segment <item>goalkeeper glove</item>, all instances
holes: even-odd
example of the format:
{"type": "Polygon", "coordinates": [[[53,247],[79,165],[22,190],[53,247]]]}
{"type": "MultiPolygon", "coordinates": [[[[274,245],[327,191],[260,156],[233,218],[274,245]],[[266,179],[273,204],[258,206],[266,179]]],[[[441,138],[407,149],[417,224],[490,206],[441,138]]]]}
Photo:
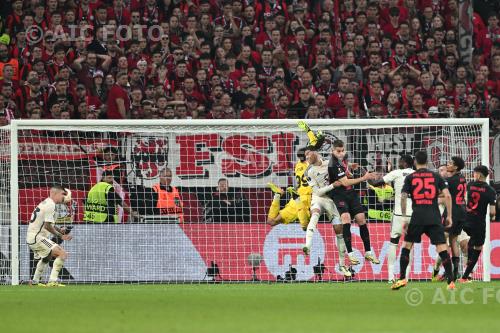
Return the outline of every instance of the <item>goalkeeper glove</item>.
{"type": "Polygon", "coordinates": [[[312,131],[311,130],[310,128],[305,121],[299,121],[298,124],[299,129],[301,129],[306,132],[312,131]]]}

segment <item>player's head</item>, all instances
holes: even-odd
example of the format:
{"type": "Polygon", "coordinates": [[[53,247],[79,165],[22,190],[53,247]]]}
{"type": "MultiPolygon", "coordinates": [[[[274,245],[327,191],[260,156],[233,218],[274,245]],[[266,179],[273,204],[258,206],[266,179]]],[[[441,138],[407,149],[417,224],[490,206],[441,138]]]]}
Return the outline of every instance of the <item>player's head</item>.
{"type": "Polygon", "coordinates": [[[423,166],[427,165],[428,156],[426,151],[422,150],[419,150],[415,155],[415,161],[416,165],[423,166]]]}
{"type": "Polygon", "coordinates": [[[303,147],[299,149],[298,148],[297,154],[297,158],[302,162],[304,162],[306,159],[305,152],[306,154],[307,147],[303,147]]]}
{"type": "Polygon", "coordinates": [[[448,171],[447,169],[447,165],[443,164],[444,165],[439,166],[438,171],[439,175],[443,178],[445,178],[449,177],[448,171]]]}
{"type": "Polygon", "coordinates": [[[227,193],[229,189],[229,187],[228,180],[225,178],[220,178],[218,181],[218,192],[221,193],[227,193]]]}
{"type": "Polygon", "coordinates": [[[414,163],[413,158],[411,155],[404,155],[402,156],[401,156],[398,162],[398,165],[400,169],[412,168],[414,163]]]}
{"type": "Polygon", "coordinates": [[[170,168],[165,168],[165,169],[161,171],[159,177],[161,186],[162,185],[170,186],[170,185],[172,181],[172,172],[170,168]]]}
{"type": "Polygon", "coordinates": [[[448,161],[447,166],[447,170],[452,173],[461,171],[465,166],[465,162],[464,161],[461,157],[457,156],[454,156],[448,161]]]}
{"type": "Polygon", "coordinates": [[[320,159],[319,155],[315,150],[309,149],[305,152],[306,159],[309,164],[309,165],[313,165],[317,163],[320,159]]]}
{"type": "Polygon", "coordinates": [[[50,198],[57,204],[63,203],[67,194],[66,190],[61,186],[59,185],[55,185],[50,188],[50,198]]]}
{"type": "Polygon", "coordinates": [[[473,173],[474,180],[479,181],[477,180],[485,181],[489,174],[489,171],[487,167],[483,165],[479,165],[474,168],[473,173]]]}
{"type": "Polygon", "coordinates": [[[340,161],[342,161],[344,158],[346,154],[345,150],[344,143],[342,140],[338,139],[336,140],[334,140],[332,144],[332,155],[338,159],[340,161]]]}
{"type": "Polygon", "coordinates": [[[104,171],[102,175],[101,181],[104,182],[108,183],[108,184],[112,185],[114,180],[113,172],[109,170],[105,171],[104,171]]]}

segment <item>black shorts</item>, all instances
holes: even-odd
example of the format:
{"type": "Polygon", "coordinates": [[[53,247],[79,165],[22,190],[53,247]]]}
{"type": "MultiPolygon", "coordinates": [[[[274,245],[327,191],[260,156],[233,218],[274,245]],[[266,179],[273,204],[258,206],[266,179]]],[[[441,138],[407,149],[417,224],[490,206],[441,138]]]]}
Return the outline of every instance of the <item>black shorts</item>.
{"type": "Polygon", "coordinates": [[[451,227],[450,228],[446,227],[445,228],[445,232],[446,232],[451,236],[458,236],[462,232],[464,225],[465,221],[463,220],[453,220],[453,223],[451,227]]]}
{"type": "Polygon", "coordinates": [[[446,244],[446,241],[444,233],[444,228],[442,224],[437,224],[423,225],[412,223],[408,224],[408,229],[404,239],[407,242],[416,243],[420,243],[422,234],[426,234],[430,239],[432,245],[446,244]]]}
{"type": "Polygon", "coordinates": [[[365,213],[365,208],[361,205],[359,197],[356,192],[352,191],[353,192],[343,193],[339,194],[337,193],[333,195],[333,200],[341,217],[345,213],[349,213],[353,219],[357,214],[365,213]]]}
{"type": "Polygon", "coordinates": [[[480,246],[484,245],[485,241],[486,226],[481,224],[476,224],[478,225],[465,225],[463,229],[470,237],[468,244],[470,246],[480,246]]]}

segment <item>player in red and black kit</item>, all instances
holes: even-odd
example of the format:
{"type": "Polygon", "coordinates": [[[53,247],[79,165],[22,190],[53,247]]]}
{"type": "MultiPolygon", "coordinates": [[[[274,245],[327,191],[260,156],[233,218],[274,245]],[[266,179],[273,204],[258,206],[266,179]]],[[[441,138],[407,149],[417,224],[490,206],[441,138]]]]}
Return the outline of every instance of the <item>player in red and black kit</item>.
{"type": "MultiPolygon", "coordinates": [[[[449,290],[455,289],[452,273],[452,267],[449,255],[444,232],[444,227],[441,221],[441,216],[438,204],[438,198],[441,192],[444,196],[445,204],[449,213],[445,222],[448,226],[452,226],[452,212],[451,196],[445,181],[436,173],[427,168],[427,151],[418,151],[415,156],[416,171],[406,177],[402,191],[401,198],[401,206],[402,216],[406,216],[408,195],[412,200],[412,213],[405,237],[400,259],[400,279],[391,286],[392,290],[396,290],[407,285],[406,274],[406,269],[408,265],[410,253],[413,243],[420,243],[422,234],[426,234],[430,239],[432,244],[436,246],[438,252],[445,270],[449,290]]],[[[408,224],[408,219],[405,217],[404,224],[408,224]]]]}
{"type": "Polygon", "coordinates": [[[469,276],[474,268],[479,258],[485,240],[486,228],[486,217],[488,205],[490,206],[490,216],[492,220],[496,214],[496,205],[495,207],[496,195],[495,191],[491,186],[487,184],[486,179],[488,175],[488,168],[482,165],[474,168],[474,180],[467,185],[467,197],[466,220],[463,228],[470,237],[468,244],[468,260],[466,269],[462,277],[458,282],[465,283],[471,282],[469,276]]]}
{"type": "Polygon", "coordinates": [[[343,160],[346,154],[343,141],[339,140],[335,140],[332,145],[332,155],[328,167],[329,178],[331,183],[338,181],[343,185],[335,188],[328,193],[335,203],[339,213],[343,227],[343,236],[349,259],[352,265],[356,265],[361,262],[354,256],[352,249],[351,222],[353,217],[360,228],[360,235],[364,244],[365,254],[365,259],[375,264],[380,264],[379,260],[371,253],[371,248],[369,232],[366,222],[364,207],[361,205],[359,196],[352,187],[352,186],[367,180],[371,180],[377,178],[375,174],[367,172],[363,177],[353,179],[348,177],[347,162],[343,160]]]}
{"type": "Polygon", "coordinates": [[[453,275],[454,281],[457,279],[460,259],[460,250],[457,238],[462,231],[465,220],[465,201],[466,187],[467,185],[465,177],[462,175],[461,171],[465,166],[464,160],[460,157],[454,155],[448,162],[446,166],[449,176],[446,180],[448,184],[448,188],[452,199],[452,210],[453,222],[452,226],[444,229],[449,233],[449,241],[452,252],[453,275]]]}

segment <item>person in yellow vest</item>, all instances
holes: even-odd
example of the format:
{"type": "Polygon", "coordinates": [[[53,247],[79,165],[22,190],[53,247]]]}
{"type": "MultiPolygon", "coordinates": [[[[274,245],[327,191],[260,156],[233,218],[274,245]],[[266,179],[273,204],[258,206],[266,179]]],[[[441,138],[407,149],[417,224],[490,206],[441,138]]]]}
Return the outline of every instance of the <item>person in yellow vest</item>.
{"type": "Polygon", "coordinates": [[[160,215],[177,215],[180,223],[184,222],[183,213],[183,206],[181,198],[179,192],[175,186],[171,186],[172,178],[172,172],[170,168],[166,168],[161,171],[159,176],[160,182],[156,184],[152,187],[156,195],[155,201],[157,210],[160,215]]]}
{"type": "Polygon", "coordinates": [[[88,193],[84,208],[84,216],[83,221],[91,223],[119,223],[118,206],[121,206],[128,213],[134,217],[138,216],[137,212],[133,211],[119,196],[115,191],[113,187],[113,174],[111,170],[103,172],[101,181],[94,185],[88,193]]]}

